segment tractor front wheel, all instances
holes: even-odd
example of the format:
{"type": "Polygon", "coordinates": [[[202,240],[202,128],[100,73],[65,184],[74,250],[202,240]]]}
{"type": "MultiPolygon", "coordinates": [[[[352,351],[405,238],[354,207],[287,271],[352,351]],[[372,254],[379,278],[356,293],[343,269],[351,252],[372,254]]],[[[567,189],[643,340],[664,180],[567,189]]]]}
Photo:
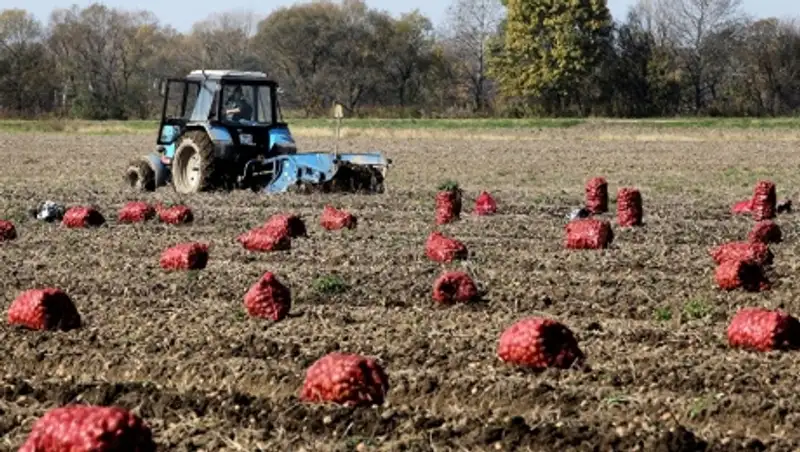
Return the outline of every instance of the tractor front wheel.
{"type": "Polygon", "coordinates": [[[214,146],[205,131],[189,131],[179,141],[172,163],[172,179],[174,188],[178,193],[185,194],[195,193],[208,190],[213,188],[214,176],[214,146]]]}
{"type": "Polygon", "coordinates": [[[139,158],[130,163],[126,171],[126,179],[130,187],[137,191],[152,191],[156,190],[155,172],[146,158],[139,158]]]}

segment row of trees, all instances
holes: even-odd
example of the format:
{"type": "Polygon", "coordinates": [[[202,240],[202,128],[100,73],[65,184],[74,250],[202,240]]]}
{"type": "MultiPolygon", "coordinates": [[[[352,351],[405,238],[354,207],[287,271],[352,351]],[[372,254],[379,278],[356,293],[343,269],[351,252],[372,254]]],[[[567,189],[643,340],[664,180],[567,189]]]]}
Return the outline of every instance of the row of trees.
{"type": "Polygon", "coordinates": [[[280,82],[284,90],[283,106],[309,115],[325,114],[335,100],[355,114],[421,116],[516,115],[594,115],[635,117],[692,114],[733,115],[781,115],[794,113],[800,105],[800,27],[791,20],[749,18],[742,13],[740,0],[640,0],[623,20],[613,21],[604,0],[452,0],[445,22],[436,26],[417,10],[397,17],[368,7],[362,0],[345,0],[341,3],[318,1],[281,8],[258,22],[250,12],[220,13],[194,25],[189,33],[179,33],[149,12],[117,9],[98,4],[54,11],[45,25],[20,8],[0,12],[0,115],[30,117],[51,114],[97,119],[153,117],[160,110],[158,80],[200,68],[230,68],[265,71],[280,82]]]}

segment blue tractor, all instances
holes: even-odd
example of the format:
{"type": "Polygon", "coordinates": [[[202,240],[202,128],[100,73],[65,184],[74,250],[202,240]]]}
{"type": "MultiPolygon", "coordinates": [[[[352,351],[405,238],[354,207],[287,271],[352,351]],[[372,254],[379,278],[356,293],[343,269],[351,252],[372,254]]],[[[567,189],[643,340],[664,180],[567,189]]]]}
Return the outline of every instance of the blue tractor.
{"type": "Polygon", "coordinates": [[[278,97],[278,84],[261,72],[247,72],[228,70],[195,70],[183,78],[171,78],[161,84],[161,93],[164,98],[156,151],[131,162],[126,171],[126,179],[134,190],[150,191],[171,184],[180,195],[212,190],[248,189],[270,193],[277,193],[295,190],[303,191],[384,193],[384,178],[390,162],[380,153],[299,153],[287,124],[283,122],[278,97]]]}

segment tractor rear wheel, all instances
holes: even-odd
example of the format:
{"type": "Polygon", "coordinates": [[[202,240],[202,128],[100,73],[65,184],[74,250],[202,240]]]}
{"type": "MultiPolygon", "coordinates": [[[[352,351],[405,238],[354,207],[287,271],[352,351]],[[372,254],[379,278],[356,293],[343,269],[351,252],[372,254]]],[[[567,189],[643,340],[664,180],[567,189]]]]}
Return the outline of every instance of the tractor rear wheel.
{"type": "Polygon", "coordinates": [[[130,163],[126,171],[126,179],[130,187],[137,191],[153,191],[156,189],[155,172],[146,158],[139,158],[130,163]]]}
{"type": "Polygon", "coordinates": [[[172,163],[172,179],[174,188],[178,193],[185,194],[195,193],[212,189],[214,185],[214,171],[215,167],[213,143],[204,131],[192,130],[185,134],[178,143],[172,163]]]}

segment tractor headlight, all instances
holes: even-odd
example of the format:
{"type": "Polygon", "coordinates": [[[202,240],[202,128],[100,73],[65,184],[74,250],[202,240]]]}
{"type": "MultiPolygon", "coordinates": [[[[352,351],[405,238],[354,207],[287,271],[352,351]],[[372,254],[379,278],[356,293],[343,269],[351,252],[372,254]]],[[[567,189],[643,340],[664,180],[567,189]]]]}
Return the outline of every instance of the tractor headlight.
{"type": "Polygon", "coordinates": [[[253,136],[250,134],[242,134],[239,136],[240,142],[243,145],[253,145],[253,136]]]}

